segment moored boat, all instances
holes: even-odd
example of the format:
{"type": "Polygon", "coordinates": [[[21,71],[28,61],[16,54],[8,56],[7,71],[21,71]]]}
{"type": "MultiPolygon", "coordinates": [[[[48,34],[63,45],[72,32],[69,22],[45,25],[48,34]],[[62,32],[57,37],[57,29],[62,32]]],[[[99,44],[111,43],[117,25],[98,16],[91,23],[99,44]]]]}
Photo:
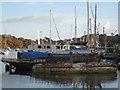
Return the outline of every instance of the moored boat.
{"type": "Polygon", "coordinates": [[[1,54],[6,55],[8,55],[10,50],[11,50],[10,47],[6,47],[8,48],[4,48],[1,53],[1,54]]]}
{"type": "MultiPolygon", "coordinates": [[[[83,54],[87,55],[92,54],[94,53],[94,49],[88,49],[84,48],[79,45],[64,45],[50,44],[35,44],[34,46],[30,45],[28,47],[28,52],[20,52],[21,56],[20,54],[21,58],[33,59],[37,59],[44,58],[52,56],[66,56],[64,55],[68,56],[66,55],[79,54],[83,54]]],[[[97,50],[97,53],[105,52],[104,51],[100,50],[97,50]]]]}
{"type": "Polygon", "coordinates": [[[16,47],[15,51],[19,51],[21,49],[17,48],[16,47]]]}

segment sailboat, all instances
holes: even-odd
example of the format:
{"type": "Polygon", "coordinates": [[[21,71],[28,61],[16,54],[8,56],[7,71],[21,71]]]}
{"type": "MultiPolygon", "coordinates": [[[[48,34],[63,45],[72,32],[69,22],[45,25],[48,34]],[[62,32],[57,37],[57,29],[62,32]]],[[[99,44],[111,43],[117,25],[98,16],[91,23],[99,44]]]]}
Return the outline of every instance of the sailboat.
{"type": "MultiPolygon", "coordinates": [[[[23,58],[34,59],[42,58],[43,57],[47,57],[51,55],[52,56],[60,56],[67,55],[76,54],[81,53],[79,54],[84,54],[88,53],[88,54],[92,52],[94,50],[90,49],[83,48],[82,49],[80,45],[70,45],[67,41],[66,44],[63,45],[59,44],[52,44],[51,37],[51,9],[50,11],[50,44],[40,44],[39,33],[38,36],[38,44],[36,44],[33,46],[34,45],[29,45],[28,47],[28,51],[30,52],[23,52],[22,55],[23,58]]],[[[76,6],[75,8],[75,38],[76,36],[76,6]]],[[[76,41],[75,42],[76,44],[76,41]]]]}
{"type": "MultiPolygon", "coordinates": [[[[5,38],[5,48],[3,48],[3,51],[2,49],[1,54],[6,55],[8,55],[10,50],[12,49],[10,47],[6,47],[6,37],[5,38]]],[[[4,35],[6,36],[6,34],[4,35]]]]}

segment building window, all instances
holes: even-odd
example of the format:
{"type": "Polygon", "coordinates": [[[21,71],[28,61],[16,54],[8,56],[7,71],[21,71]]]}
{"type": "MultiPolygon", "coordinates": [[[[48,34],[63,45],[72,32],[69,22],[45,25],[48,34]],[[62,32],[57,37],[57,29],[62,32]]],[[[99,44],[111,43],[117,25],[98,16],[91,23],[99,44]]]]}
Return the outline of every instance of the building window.
{"type": "Polygon", "coordinates": [[[62,47],[65,49],[66,49],[66,46],[62,47]]]}
{"type": "Polygon", "coordinates": [[[56,49],[60,49],[60,46],[56,46],[56,49]]]}
{"type": "Polygon", "coordinates": [[[61,49],[63,49],[63,46],[61,46],[61,49]]]}

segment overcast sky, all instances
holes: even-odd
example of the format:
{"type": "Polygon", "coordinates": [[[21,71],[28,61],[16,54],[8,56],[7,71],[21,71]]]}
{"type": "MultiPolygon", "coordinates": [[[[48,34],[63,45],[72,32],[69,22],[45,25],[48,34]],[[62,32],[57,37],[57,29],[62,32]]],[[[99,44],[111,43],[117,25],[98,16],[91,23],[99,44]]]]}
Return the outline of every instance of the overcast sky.
{"type": "MultiPolygon", "coordinates": [[[[64,2],[30,2],[32,1],[26,2],[21,2],[24,0],[10,0],[13,2],[6,2],[9,0],[5,0],[7,1],[5,2],[0,3],[0,25],[0,29],[2,26],[2,33],[5,33],[5,30],[7,34],[9,34],[14,35],[18,37],[22,37],[26,38],[37,39],[37,34],[39,31],[43,31],[42,32],[40,37],[49,37],[49,10],[51,9],[53,17],[56,23],[61,39],[69,38],[74,37],[74,8],[76,5],[77,11],[77,37],[84,35],[84,31],[86,31],[87,25],[87,3],[85,2],[70,2],[72,1],[64,2]],[[72,24],[72,28],[71,30],[71,26],[72,24]]],[[[106,29],[106,33],[110,35],[110,34],[116,32],[114,31],[118,29],[118,2],[91,2],[91,10],[94,14],[94,7],[96,3],[98,7],[97,12],[97,24],[100,23],[100,25],[98,29],[101,34],[102,32],[102,28],[104,25],[106,29]]],[[[51,25],[52,29],[52,39],[58,39],[57,34],[53,20],[51,25]]],[[[93,16],[91,11],[92,25],[93,26],[94,25],[93,20],[93,16]]],[[[92,30],[93,32],[93,28],[92,26],[92,30]]],[[[88,0],[83,0],[86,1],[88,0]]]]}

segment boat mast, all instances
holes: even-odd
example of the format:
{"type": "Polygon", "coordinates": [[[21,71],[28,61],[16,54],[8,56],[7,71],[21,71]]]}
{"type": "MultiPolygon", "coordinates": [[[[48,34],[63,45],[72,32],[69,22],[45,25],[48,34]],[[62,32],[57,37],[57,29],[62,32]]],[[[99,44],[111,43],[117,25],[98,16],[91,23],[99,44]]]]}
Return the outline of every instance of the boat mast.
{"type": "Polygon", "coordinates": [[[75,43],[77,43],[76,33],[77,29],[76,23],[77,24],[76,12],[76,5],[75,7],[75,43]]]}
{"type": "Polygon", "coordinates": [[[40,38],[40,44],[44,44],[41,42],[43,42],[42,37],[42,31],[40,31],[40,36],[41,40],[40,38]]]}
{"type": "Polygon", "coordinates": [[[87,5],[87,15],[88,13],[87,17],[88,15],[87,20],[87,37],[88,47],[88,49],[90,45],[90,41],[89,28],[90,27],[89,23],[90,11],[90,1],[88,0],[87,5]]]}
{"type": "Polygon", "coordinates": [[[5,29],[5,45],[4,47],[5,49],[7,44],[6,43],[6,27],[5,29]]]}
{"type": "Polygon", "coordinates": [[[50,23],[49,22],[50,34],[50,45],[51,43],[51,10],[50,8],[49,15],[49,21],[50,23]]]}
{"type": "Polygon", "coordinates": [[[105,33],[105,27],[103,27],[103,36],[105,33]]]}
{"type": "Polygon", "coordinates": [[[100,44],[100,40],[99,42],[100,38],[99,31],[100,23],[98,23],[97,34],[97,46],[98,48],[100,44]]]}
{"type": "Polygon", "coordinates": [[[84,31],[84,33],[83,42],[87,42],[86,37],[86,31],[84,31]]]}
{"type": "Polygon", "coordinates": [[[104,48],[105,46],[105,53],[107,49],[107,35],[105,33],[105,27],[103,27],[103,34],[105,37],[105,43],[104,48]]]}
{"type": "Polygon", "coordinates": [[[89,32],[90,30],[90,47],[92,47],[92,30],[91,21],[91,17],[89,20],[90,27],[89,32]]]}
{"type": "Polygon", "coordinates": [[[53,14],[51,14],[53,21],[53,22],[55,26],[55,27],[59,40],[61,40],[60,37],[57,27],[55,20],[53,16],[53,14]]]}
{"type": "Polygon", "coordinates": [[[96,51],[96,22],[97,14],[96,16],[97,12],[97,5],[95,5],[95,13],[94,26],[94,54],[96,51]]]}
{"type": "Polygon", "coordinates": [[[72,42],[72,28],[73,28],[71,23],[71,27],[70,25],[71,29],[70,38],[72,42]]]}
{"type": "Polygon", "coordinates": [[[38,44],[40,44],[40,42],[39,31],[38,32],[38,44]]]}

